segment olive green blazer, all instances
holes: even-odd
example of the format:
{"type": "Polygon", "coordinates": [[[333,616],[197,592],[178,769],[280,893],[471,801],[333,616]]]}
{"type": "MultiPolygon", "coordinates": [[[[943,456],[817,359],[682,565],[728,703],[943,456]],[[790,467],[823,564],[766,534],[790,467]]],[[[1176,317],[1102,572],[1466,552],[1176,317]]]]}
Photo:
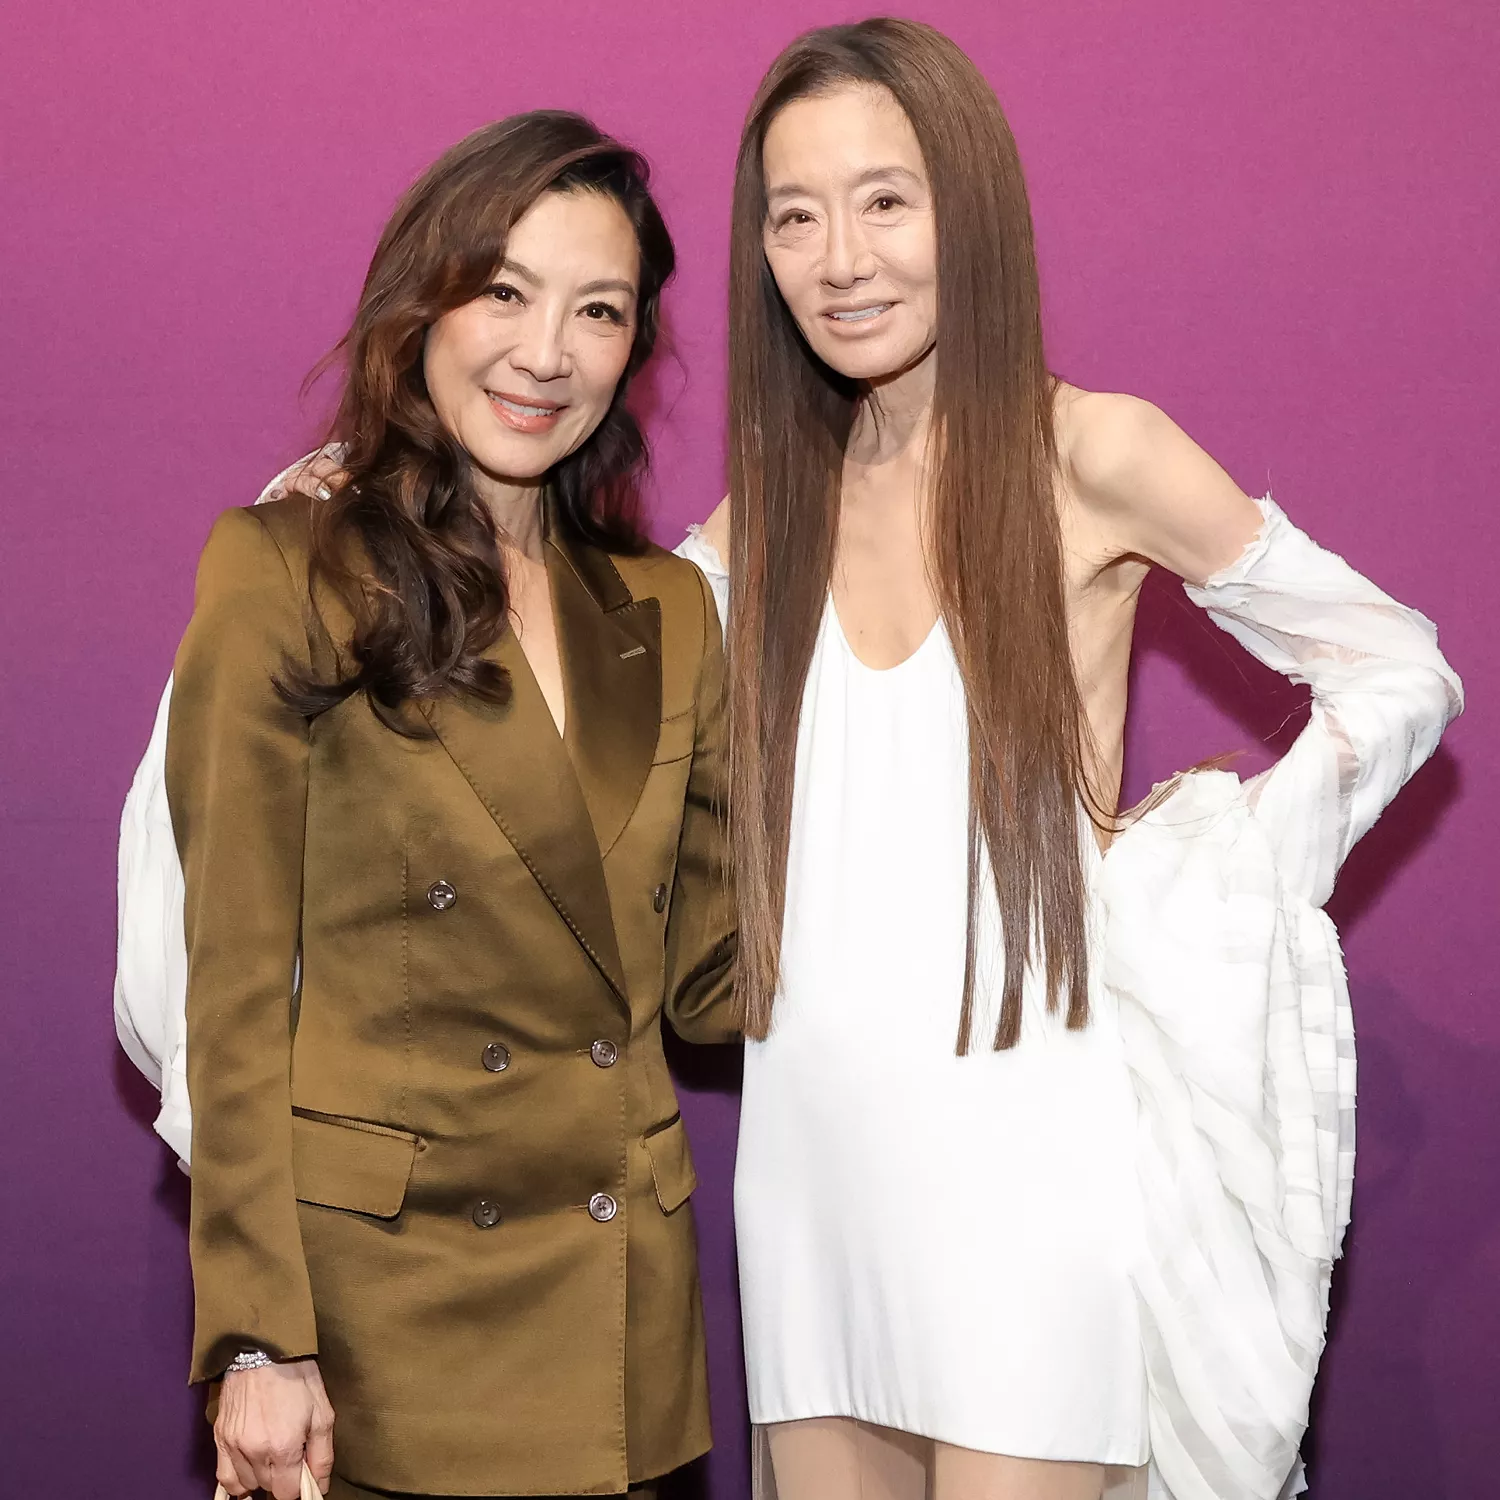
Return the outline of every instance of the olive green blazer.
{"type": "Polygon", "coordinates": [[[453,697],[421,708],[431,735],[408,740],[382,725],[360,695],[309,722],[284,706],[272,682],[288,661],[329,673],[348,617],[307,595],[308,500],[295,498],[221,516],[201,558],[194,615],[177,658],[167,753],[167,790],[186,881],[188,1073],[193,1113],[191,1251],[197,1305],[193,1379],[212,1379],[247,1345],[284,1357],[317,1355],[336,1412],[337,1473],[364,1486],[448,1495],[615,1493],[695,1457],[710,1445],[691,1195],[696,1179],[662,1048],[661,1013],[690,1040],[725,1040],[737,1033],[729,992],[734,941],[725,839],[721,636],[710,592],[693,565],[659,550],[622,558],[552,536],[545,546],[566,687],[566,737],[560,737],[513,632],[489,652],[510,671],[514,698],[500,710],[453,697]]]}

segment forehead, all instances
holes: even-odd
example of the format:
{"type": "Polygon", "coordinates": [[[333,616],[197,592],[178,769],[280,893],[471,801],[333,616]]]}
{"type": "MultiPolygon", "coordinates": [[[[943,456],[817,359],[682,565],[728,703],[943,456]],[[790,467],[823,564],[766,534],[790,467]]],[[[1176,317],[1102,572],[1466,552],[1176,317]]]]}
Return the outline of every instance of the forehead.
{"type": "Polygon", "coordinates": [[[852,181],[876,167],[896,167],[926,180],[920,145],[908,117],[890,92],[879,85],[856,83],[793,101],[777,114],[766,131],[763,148],[763,167],[768,195],[794,184],[802,187],[835,186],[852,181]]]}
{"type": "Polygon", "coordinates": [[[523,264],[540,279],[589,281],[616,279],[638,282],[639,248],[632,222],[618,202],[605,194],[586,190],[554,191],[545,192],[512,227],[506,242],[506,259],[523,264]]]}

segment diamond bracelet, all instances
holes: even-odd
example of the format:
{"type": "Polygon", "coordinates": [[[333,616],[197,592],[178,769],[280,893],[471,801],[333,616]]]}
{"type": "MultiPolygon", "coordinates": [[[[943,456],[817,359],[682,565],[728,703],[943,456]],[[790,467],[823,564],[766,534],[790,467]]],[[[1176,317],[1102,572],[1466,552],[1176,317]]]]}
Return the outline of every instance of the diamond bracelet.
{"type": "Polygon", "coordinates": [[[276,1363],[271,1356],[259,1349],[250,1349],[242,1352],[231,1361],[225,1373],[235,1373],[265,1367],[276,1363]]]}

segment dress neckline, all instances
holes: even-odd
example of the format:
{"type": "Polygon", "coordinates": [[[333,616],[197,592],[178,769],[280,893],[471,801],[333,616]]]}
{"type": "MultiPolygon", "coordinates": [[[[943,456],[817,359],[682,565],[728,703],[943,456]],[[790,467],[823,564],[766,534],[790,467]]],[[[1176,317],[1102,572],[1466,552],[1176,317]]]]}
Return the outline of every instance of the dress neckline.
{"type": "Polygon", "coordinates": [[[946,635],[942,615],[938,615],[929,631],[916,648],[900,661],[888,667],[874,667],[865,662],[856,652],[843,627],[831,589],[826,596],[825,613],[832,631],[848,657],[861,672],[873,678],[882,678],[901,673],[911,667],[934,647],[934,643],[946,635]]]}

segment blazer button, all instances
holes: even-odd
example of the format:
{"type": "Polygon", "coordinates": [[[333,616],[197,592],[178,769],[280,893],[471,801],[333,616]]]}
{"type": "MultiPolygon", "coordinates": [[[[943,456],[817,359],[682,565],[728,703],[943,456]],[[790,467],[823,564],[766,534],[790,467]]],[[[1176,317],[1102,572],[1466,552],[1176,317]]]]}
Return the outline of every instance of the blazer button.
{"type": "Polygon", "coordinates": [[[477,1227],[484,1229],[489,1229],[498,1225],[501,1219],[501,1212],[497,1204],[486,1200],[476,1204],[472,1214],[473,1220],[477,1227]]]}
{"type": "Polygon", "coordinates": [[[437,911],[445,911],[452,907],[457,899],[457,891],[447,880],[440,880],[430,885],[427,896],[430,906],[437,911]]]}
{"type": "Polygon", "coordinates": [[[592,1060],[600,1069],[606,1069],[613,1066],[618,1058],[618,1049],[615,1043],[607,1039],[600,1039],[593,1043],[590,1050],[592,1060]]]}
{"type": "Polygon", "coordinates": [[[497,1042],[492,1042],[483,1049],[482,1056],[483,1065],[488,1070],[495,1073],[503,1072],[510,1064],[510,1053],[504,1045],[497,1042]]]}
{"type": "Polygon", "coordinates": [[[591,1198],[588,1207],[591,1216],[596,1222],[605,1223],[610,1221],[617,1215],[618,1205],[615,1199],[607,1193],[597,1193],[591,1198]]]}
{"type": "Polygon", "coordinates": [[[653,893],[652,902],[655,912],[659,914],[665,911],[668,892],[665,884],[658,884],[653,893]]]}

